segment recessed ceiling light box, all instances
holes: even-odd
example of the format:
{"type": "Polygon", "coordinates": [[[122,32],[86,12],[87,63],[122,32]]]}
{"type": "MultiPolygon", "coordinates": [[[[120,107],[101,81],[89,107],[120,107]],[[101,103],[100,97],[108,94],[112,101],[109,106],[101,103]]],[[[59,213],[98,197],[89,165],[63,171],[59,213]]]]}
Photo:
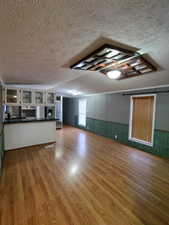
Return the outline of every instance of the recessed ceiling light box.
{"type": "Polygon", "coordinates": [[[153,71],[156,71],[156,68],[142,56],[139,53],[135,52],[125,49],[113,46],[108,44],[104,44],[104,45],[93,52],[70,67],[73,69],[87,71],[98,71],[105,75],[106,75],[111,79],[124,79],[149,73],[153,71]],[[111,71],[115,71],[114,73],[110,73],[111,71]],[[117,71],[119,71],[118,76],[117,75],[117,71]],[[116,76],[115,74],[116,71],[116,76]]]}

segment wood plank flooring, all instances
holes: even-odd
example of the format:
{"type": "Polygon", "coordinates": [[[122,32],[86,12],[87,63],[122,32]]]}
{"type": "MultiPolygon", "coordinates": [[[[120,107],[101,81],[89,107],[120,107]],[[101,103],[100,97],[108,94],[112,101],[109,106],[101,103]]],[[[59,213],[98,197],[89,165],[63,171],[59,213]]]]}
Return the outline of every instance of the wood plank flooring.
{"type": "Polygon", "coordinates": [[[20,150],[10,151],[6,153],[4,170],[0,182],[0,225],[165,225],[169,224],[169,161],[118,143],[106,138],[78,129],[70,127],[66,127],[56,132],[57,141],[55,145],[30,147],[20,150]]]}

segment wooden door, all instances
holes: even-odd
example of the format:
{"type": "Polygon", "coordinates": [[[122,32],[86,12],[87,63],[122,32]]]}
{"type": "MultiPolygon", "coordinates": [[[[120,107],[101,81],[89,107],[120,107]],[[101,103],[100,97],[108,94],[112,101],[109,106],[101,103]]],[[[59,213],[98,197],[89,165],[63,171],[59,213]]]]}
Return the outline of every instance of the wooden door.
{"type": "Polygon", "coordinates": [[[154,104],[155,96],[139,96],[137,97],[132,97],[132,117],[131,138],[132,138],[143,141],[144,142],[151,143],[152,141],[153,128],[154,118],[154,104]]]}

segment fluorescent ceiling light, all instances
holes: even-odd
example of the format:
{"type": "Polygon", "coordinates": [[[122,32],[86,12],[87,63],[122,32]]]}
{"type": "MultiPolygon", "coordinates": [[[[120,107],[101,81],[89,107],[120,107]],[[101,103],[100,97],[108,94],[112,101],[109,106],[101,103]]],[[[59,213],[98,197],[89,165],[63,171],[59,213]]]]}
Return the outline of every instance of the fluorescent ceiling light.
{"type": "Polygon", "coordinates": [[[107,72],[107,76],[111,79],[118,79],[120,76],[121,75],[121,71],[118,70],[115,70],[107,72]]]}
{"type": "Polygon", "coordinates": [[[75,95],[73,96],[79,95],[82,93],[76,90],[71,90],[67,92],[71,93],[69,94],[75,95]]]}

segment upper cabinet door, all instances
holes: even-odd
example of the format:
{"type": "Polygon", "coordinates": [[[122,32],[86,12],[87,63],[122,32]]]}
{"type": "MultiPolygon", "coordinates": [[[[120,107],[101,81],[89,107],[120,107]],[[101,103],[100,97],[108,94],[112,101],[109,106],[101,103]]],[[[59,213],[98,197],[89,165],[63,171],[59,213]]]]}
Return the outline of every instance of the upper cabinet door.
{"type": "Polygon", "coordinates": [[[8,105],[19,105],[20,103],[20,91],[19,89],[11,88],[6,88],[5,91],[5,104],[8,105]]]}
{"type": "Polygon", "coordinates": [[[33,103],[33,91],[32,90],[24,89],[22,90],[21,91],[21,104],[26,105],[32,105],[33,103]]]}
{"type": "Polygon", "coordinates": [[[54,105],[55,103],[55,93],[53,92],[46,92],[46,105],[54,105]]]}
{"type": "Polygon", "coordinates": [[[35,90],[34,93],[34,101],[35,105],[44,105],[44,92],[40,90],[35,90]]]}

